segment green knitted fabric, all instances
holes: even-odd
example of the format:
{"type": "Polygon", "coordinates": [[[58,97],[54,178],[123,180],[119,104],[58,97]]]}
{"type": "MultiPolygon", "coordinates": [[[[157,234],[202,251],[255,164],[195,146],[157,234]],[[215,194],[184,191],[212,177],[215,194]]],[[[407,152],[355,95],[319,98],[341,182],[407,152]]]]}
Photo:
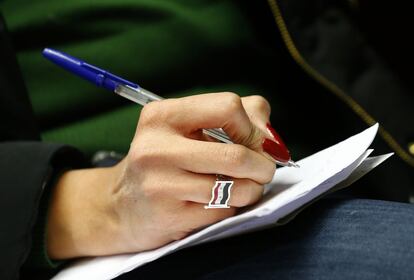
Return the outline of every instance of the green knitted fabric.
{"type": "Polygon", "coordinates": [[[77,78],[52,64],[41,56],[41,51],[45,46],[59,49],[138,83],[145,88],[166,97],[177,96],[216,91],[235,91],[242,95],[257,93],[265,94],[271,90],[264,88],[260,81],[266,75],[263,68],[255,65],[261,65],[272,56],[271,50],[257,40],[255,31],[246,13],[247,8],[234,1],[154,0],[102,0],[40,1],[6,0],[1,6],[11,31],[35,112],[41,125],[43,138],[48,141],[62,142],[76,146],[89,155],[102,148],[126,153],[133,136],[140,108],[117,96],[77,78]],[[245,68],[240,67],[240,61],[246,64],[245,68]]]}

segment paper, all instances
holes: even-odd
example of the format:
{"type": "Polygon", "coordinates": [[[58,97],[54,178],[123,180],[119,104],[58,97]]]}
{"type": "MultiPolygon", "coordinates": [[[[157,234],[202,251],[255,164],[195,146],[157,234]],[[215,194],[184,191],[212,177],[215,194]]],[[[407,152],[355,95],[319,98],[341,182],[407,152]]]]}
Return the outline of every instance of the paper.
{"type": "Polygon", "coordinates": [[[288,216],[335,187],[344,187],[354,182],[388,158],[391,154],[370,158],[368,157],[372,150],[367,150],[375,137],[378,129],[378,123],[362,132],[348,139],[297,162],[301,168],[294,168],[284,167],[277,170],[271,183],[266,186],[262,201],[238,215],[221,221],[191,235],[186,238],[166,245],[158,249],[141,253],[83,259],[74,263],[57,274],[53,279],[112,279],[135,268],[178,250],[198,244],[224,238],[267,227],[274,226],[283,218],[288,216]]]}

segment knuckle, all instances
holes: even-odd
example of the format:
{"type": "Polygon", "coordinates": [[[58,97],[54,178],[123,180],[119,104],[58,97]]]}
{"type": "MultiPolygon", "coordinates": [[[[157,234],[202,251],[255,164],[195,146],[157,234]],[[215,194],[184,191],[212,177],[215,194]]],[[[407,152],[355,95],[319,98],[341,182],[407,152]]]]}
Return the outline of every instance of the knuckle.
{"type": "Polygon", "coordinates": [[[242,207],[248,205],[251,200],[251,188],[248,187],[248,186],[245,186],[236,188],[233,196],[233,200],[232,204],[237,207],[242,207]]]}
{"type": "Polygon", "coordinates": [[[168,119],[168,111],[165,105],[165,102],[161,101],[156,101],[145,105],[141,111],[139,123],[142,125],[145,126],[152,126],[158,124],[163,121],[163,120],[168,119]]]}
{"type": "Polygon", "coordinates": [[[264,183],[266,184],[271,182],[273,178],[276,171],[276,164],[270,164],[270,167],[268,172],[266,172],[264,179],[264,183]]]}
{"type": "Polygon", "coordinates": [[[130,150],[127,157],[128,167],[133,168],[131,169],[135,170],[137,166],[138,169],[140,164],[141,166],[141,162],[144,162],[145,160],[143,157],[142,151],[137,149],[130,149],[130,150]]]}
{"type": "Polygon", "coordinates": [[[141,109],[140,119],[141,120],[139,120],[142,125],[148,125],[154,123],[155,119],[156,121],[159,114],[160,108],[159,104],[156,103],[158,102],[153,102],[144,106],[142,110],[141,109]]]}
{"type": "Polygon", "coordinates": [[[248,146],[252,149],[256,150],[260,148],[262,144],[262,139],[263,135],[261,131],[256,126],[252,125],[251,126],[251,130],[250,128],[249,134],[245,135],[244,139],[243,140],[242,138],[240,143],[243,143],[248,146]]]}
{"type": "Polygon", "coordinates": [[[138,166],[141,162],[145,162],[145,161],[148,157],[148,155],[146,151],[146,149],[133,149],[129,152],[128,156],[130,163],[134,166],[138,164],[138,166]]]}
{"type": "Polygon", "coordinates": [[[145,145],[144,142],[139,149],[134,149],[130,150],[129,155],[131,165],[135,167],[139,170],[143,170],[147,167],[153,166],[154,164],[158,164],[164,162],[168,156],[166,152],[160,147],[155,145],[145,145]]]}
{"type": "Polygon", "coordinates": [[[258,95],[252,95],[254,96],[250,96],[249,98],[255,108],[261,111],[270,111],[270,105],[268,101],[262,96],[258,95]]]}
{"type": "Polygon", "coordinates": [[[224,94],[224,98],[223,103],[227,113],[230,115],[232,115],[238,112],[243,109],[243,107],[241,99],[237,94],[231,92],[227,92],[225,93],[224,94]]]}
{"type": "Polygon", "coordinates": [[[229,168],[233,169],[234,168],[238,168],[243,166],[246,164],[248,157],[248,152],[246,147],[239,145],[227,145],[226,149],[224,151],[224,156],[223,154],[224,161],[228,164],[229,168]]]}
{"type": "Polygon", "coordinates": [[[241,207],[249,205],[254,203],[257,202],[263,192],[263,185],[251,186],[253,185],[245,185],[247,186],[242,186],[235,189],[234,200],[232,204],[237,207],[241,207]]]}

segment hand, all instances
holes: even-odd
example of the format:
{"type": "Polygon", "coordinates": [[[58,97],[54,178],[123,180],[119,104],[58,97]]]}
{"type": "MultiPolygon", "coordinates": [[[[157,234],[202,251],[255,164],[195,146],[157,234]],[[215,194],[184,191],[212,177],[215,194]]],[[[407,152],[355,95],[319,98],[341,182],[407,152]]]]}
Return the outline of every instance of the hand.
{"type": "Polygon", "coordinates": [[[266,100],[258,96],[252,96],[241,99],[237,95],[230,93],[215,93],[161,101],[150,103],[143,108],[135,135],[128,154],[118,165],[110,168],[75,170],[66,172],[59,181],[53,194],[48,220],[47,243],[49,256],[56,259],[135,252],[153,249],[175,240],[181,239],[196,230],[236,214],[238,208],[255,203],[262,197],[263,185],[272,179],[275,169],[275,165],[270,156],[263,152],[262,144],[264,139],[273,137],[266,131],[266,124],[269,120],[270,108],[266,100]],[[211,190],[216,179],[215,173],[233,177],[234,183],[228,209],[203,209],[211,197],[211,190]],[[201,129],[221,127],[236,144],[230,144],[208,141],[201,129]]]}

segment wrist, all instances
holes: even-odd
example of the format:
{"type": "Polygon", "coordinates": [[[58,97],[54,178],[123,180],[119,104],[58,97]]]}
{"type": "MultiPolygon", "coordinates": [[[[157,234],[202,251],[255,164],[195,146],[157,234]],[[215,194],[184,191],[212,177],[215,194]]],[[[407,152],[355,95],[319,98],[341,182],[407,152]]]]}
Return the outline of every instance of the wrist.
{"type": "Polygon", "coordinates": [[[118,166],[107,168],[99,168],[75,170],[68,171],[63,174],[58,181],[52,194],[47,223],[47,252],[51,259],[64,259],[87,256],[105,255],[110,254],[116,251],[118,231],[118,219],[111,198],[111,190],[118,180],[119,168],[118,166]]]}

